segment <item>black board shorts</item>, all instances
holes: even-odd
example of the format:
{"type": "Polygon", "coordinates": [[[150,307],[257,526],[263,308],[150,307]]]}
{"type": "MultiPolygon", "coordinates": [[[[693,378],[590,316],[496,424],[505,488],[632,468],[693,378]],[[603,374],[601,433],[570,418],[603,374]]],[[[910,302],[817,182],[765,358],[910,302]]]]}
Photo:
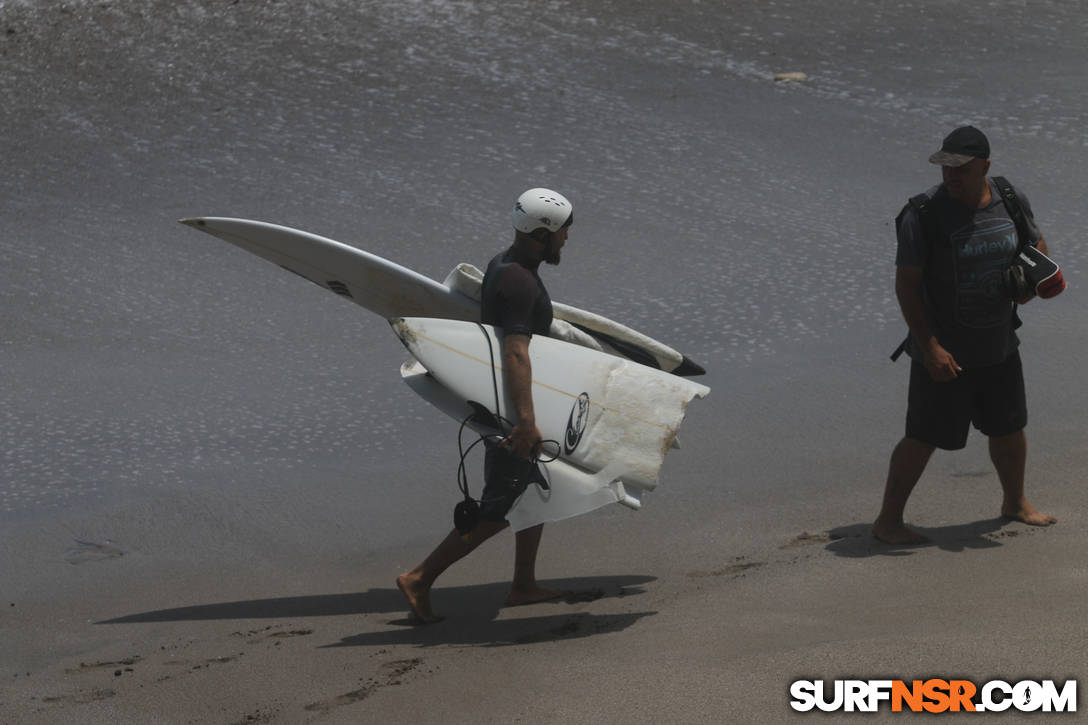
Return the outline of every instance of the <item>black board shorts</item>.
{"type": "Polygon", "coordinates": [[[480,515],[483,520],[499,522],[505,521],[508,512],[531,483],[538,484],[547,490],[548,486],[538,463],[519,458],[507,447],[488,441],[485,445],[485,486],[480,499],[480,515]]]}
{"type": "Polygon", "coordinates": [[[964,449],[971,424],[988,437],[998,437],[1015,433],[1023,429],[1027,423],[1026,397],[1022,367],[1019,351],[1014,351],[1003,363],[961,371],[956,379],[948,382],[935,382],[921,363],[912,360],[906,427],[907,437],[947,450],[964,449]]]}

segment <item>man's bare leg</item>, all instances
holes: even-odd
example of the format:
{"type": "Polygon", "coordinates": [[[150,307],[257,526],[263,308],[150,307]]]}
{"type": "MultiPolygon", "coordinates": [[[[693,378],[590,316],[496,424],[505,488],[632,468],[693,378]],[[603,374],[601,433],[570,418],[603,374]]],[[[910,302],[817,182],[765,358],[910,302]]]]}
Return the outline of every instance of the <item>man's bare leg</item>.
{"type": "Polygon", "coordinates": [[[475,527],[465,539],[454,528],[424,561],[411,570],[398,576],[396,581],[398,587],[407,599],[412,613],[422,622],[427,624],[442,620],[432,612],[429,594],[435,580],[450,566],[470,553],[482,543],[507,527],[507,522],[496,522],[483,520],[475,527]]]}
{"type": "Polygon", "coordinates": [[[921,476],[935,448],[931,445],[905,436],[898,444],[892,454],[881,511],[872,527],[873,536],[883,542],[894,545],[906,545],[927,543],[928,539],[907,527],[904,523],[903,518],[905,507],[911,493],[921,476]]]}
{"type": "Polygon", "coordinates": [[[1026,436],[1023,430],[1009,435],[989,438],[990,457],[997,471],[1003,492],[1002,515],[1030,525],[1045,526],[1056,523],[1057,519],[1034,508],[1027,500],[1024,494],[1024,483],[1026,459],[1026,436]]]}
{"type": "Polygon", "coordinates": [[[543,528],[543,523],[517,532],[515,536],[516,540],[514,574],[511,590],[505,602],[506,607],[551,600],[563,596],[561,591],[540,587],[535,578],[535,565],[543,528]]]}

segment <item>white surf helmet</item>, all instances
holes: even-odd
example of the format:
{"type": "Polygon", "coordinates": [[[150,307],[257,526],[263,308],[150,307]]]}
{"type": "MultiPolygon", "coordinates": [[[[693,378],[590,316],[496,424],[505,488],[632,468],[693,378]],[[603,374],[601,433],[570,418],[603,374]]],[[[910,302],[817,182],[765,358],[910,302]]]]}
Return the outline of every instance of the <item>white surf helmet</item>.
{"type": "Polygon", "coordinates": [[[546,188],[534,188],[524,192],[517,200],[512,216],[513,225],[516,230],[526,233],[531,233],[541,228],[545,228],[550,232],[555,232],[571,223],[573,211],[571,203],[561,194],[546,188]]]}

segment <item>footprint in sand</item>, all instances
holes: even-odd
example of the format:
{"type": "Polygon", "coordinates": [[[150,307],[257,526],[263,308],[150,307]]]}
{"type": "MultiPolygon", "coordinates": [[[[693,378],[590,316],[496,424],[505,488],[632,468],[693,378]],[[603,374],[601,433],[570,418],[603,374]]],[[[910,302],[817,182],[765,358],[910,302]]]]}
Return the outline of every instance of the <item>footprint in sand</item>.
{"type": "Polygon", "coordinates": [[[89,691],[80,691],[71,695],[51,696],[42,697],[40,702],[47,703],[58,703],[65,702],[77,704],[87,704],[107,699],[116,695],[114,690],[106,688],[97,688],[89,691]]]}
{"type": "Polygon", "coordinates": [[[133,671],[132,667],[142,659],[138,656],[134,656],[114,661],[109,661],[89,663],[82,663],[77,667],[64,669],[66,674],[79,674],[107,669],[112,669],[117,673],[123,671],[133,671]]]}
{"type": "Polygon", "coordinates": [[[700,578],[730,576],[739,576],[751,569],[757,568],[765,565],[765,562],[750,562],[745,560],[745,557],[736,557],[733,562],[722,567],[710,570],[699,570],[687,572],[686,576],[690,578],[700,578]]]}
{"type": "Polygon", "coordinates": [[[400,660],[396,660],[384,663],[380,666],[377,676],[369,679],[363,687],[338,696],[330,700],[312,703],[305,706],[305,711],[326,713],[334,709],[353,704],[364,700],[380,688],[401,684],[403,677],[419,669],[423,663],[422,657],[400,660]]]}
{"type": "Polygon", "coordinates": [[[827,532],[822,532],[811,534],[807,532],[803,532],[789,542],[780,546],[779,549],[788,549],[816,545],[826,544],[840,540],[845,537],[827,532]]]}
{"type": "Polygon", "coordinates": [[[250,630],[244,633],[240,631],[232,633],[233,636],[246,638],[247,644],[256,644],[262,641],[270,639],[277,640],[276,645],[281,640],[295,637],[312,635],[315,631],[311,628],[286,630],[279,626],[269,625],[262,629],[254,630],[250,630]]]}
{"type": "Polygon", "coordinates": [[[64,556],[65,560],[74,565],[119,558],[125,553],[108,539],[103,543],[80,540],[76,539],[72,546],[67,549],[64,556]]]}

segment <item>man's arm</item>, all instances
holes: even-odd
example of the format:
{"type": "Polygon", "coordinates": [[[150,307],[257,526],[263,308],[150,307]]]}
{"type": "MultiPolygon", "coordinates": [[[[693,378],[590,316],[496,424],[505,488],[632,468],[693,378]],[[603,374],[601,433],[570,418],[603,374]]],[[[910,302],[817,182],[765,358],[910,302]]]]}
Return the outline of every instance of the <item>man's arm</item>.
{"type": "Polygon", "coordinates": [[[503,356],[504,378],[507,392],[514,406],[514,411],[517,418],[513,429],[506,441],[516,455],[522,458],[529,458],[535,445],[541,440],[542,436],[535,423],[535,416],[532,397],[532,370],[528,350],[531,337],[524,334],[509,334],[504,337],[503,356]]]}
{"type": "Polygon", "coordinates": [[[895,289],[900,308],[910,330],[911,335],[924,356],[924,364],[931,377],[937,382],[948,381],[956,378],[961,369],[950,353],[941,346],[931,328],[926,310],[922,291],[923,285],[923,267],[898,266],[896,270],[895,289]]]}

